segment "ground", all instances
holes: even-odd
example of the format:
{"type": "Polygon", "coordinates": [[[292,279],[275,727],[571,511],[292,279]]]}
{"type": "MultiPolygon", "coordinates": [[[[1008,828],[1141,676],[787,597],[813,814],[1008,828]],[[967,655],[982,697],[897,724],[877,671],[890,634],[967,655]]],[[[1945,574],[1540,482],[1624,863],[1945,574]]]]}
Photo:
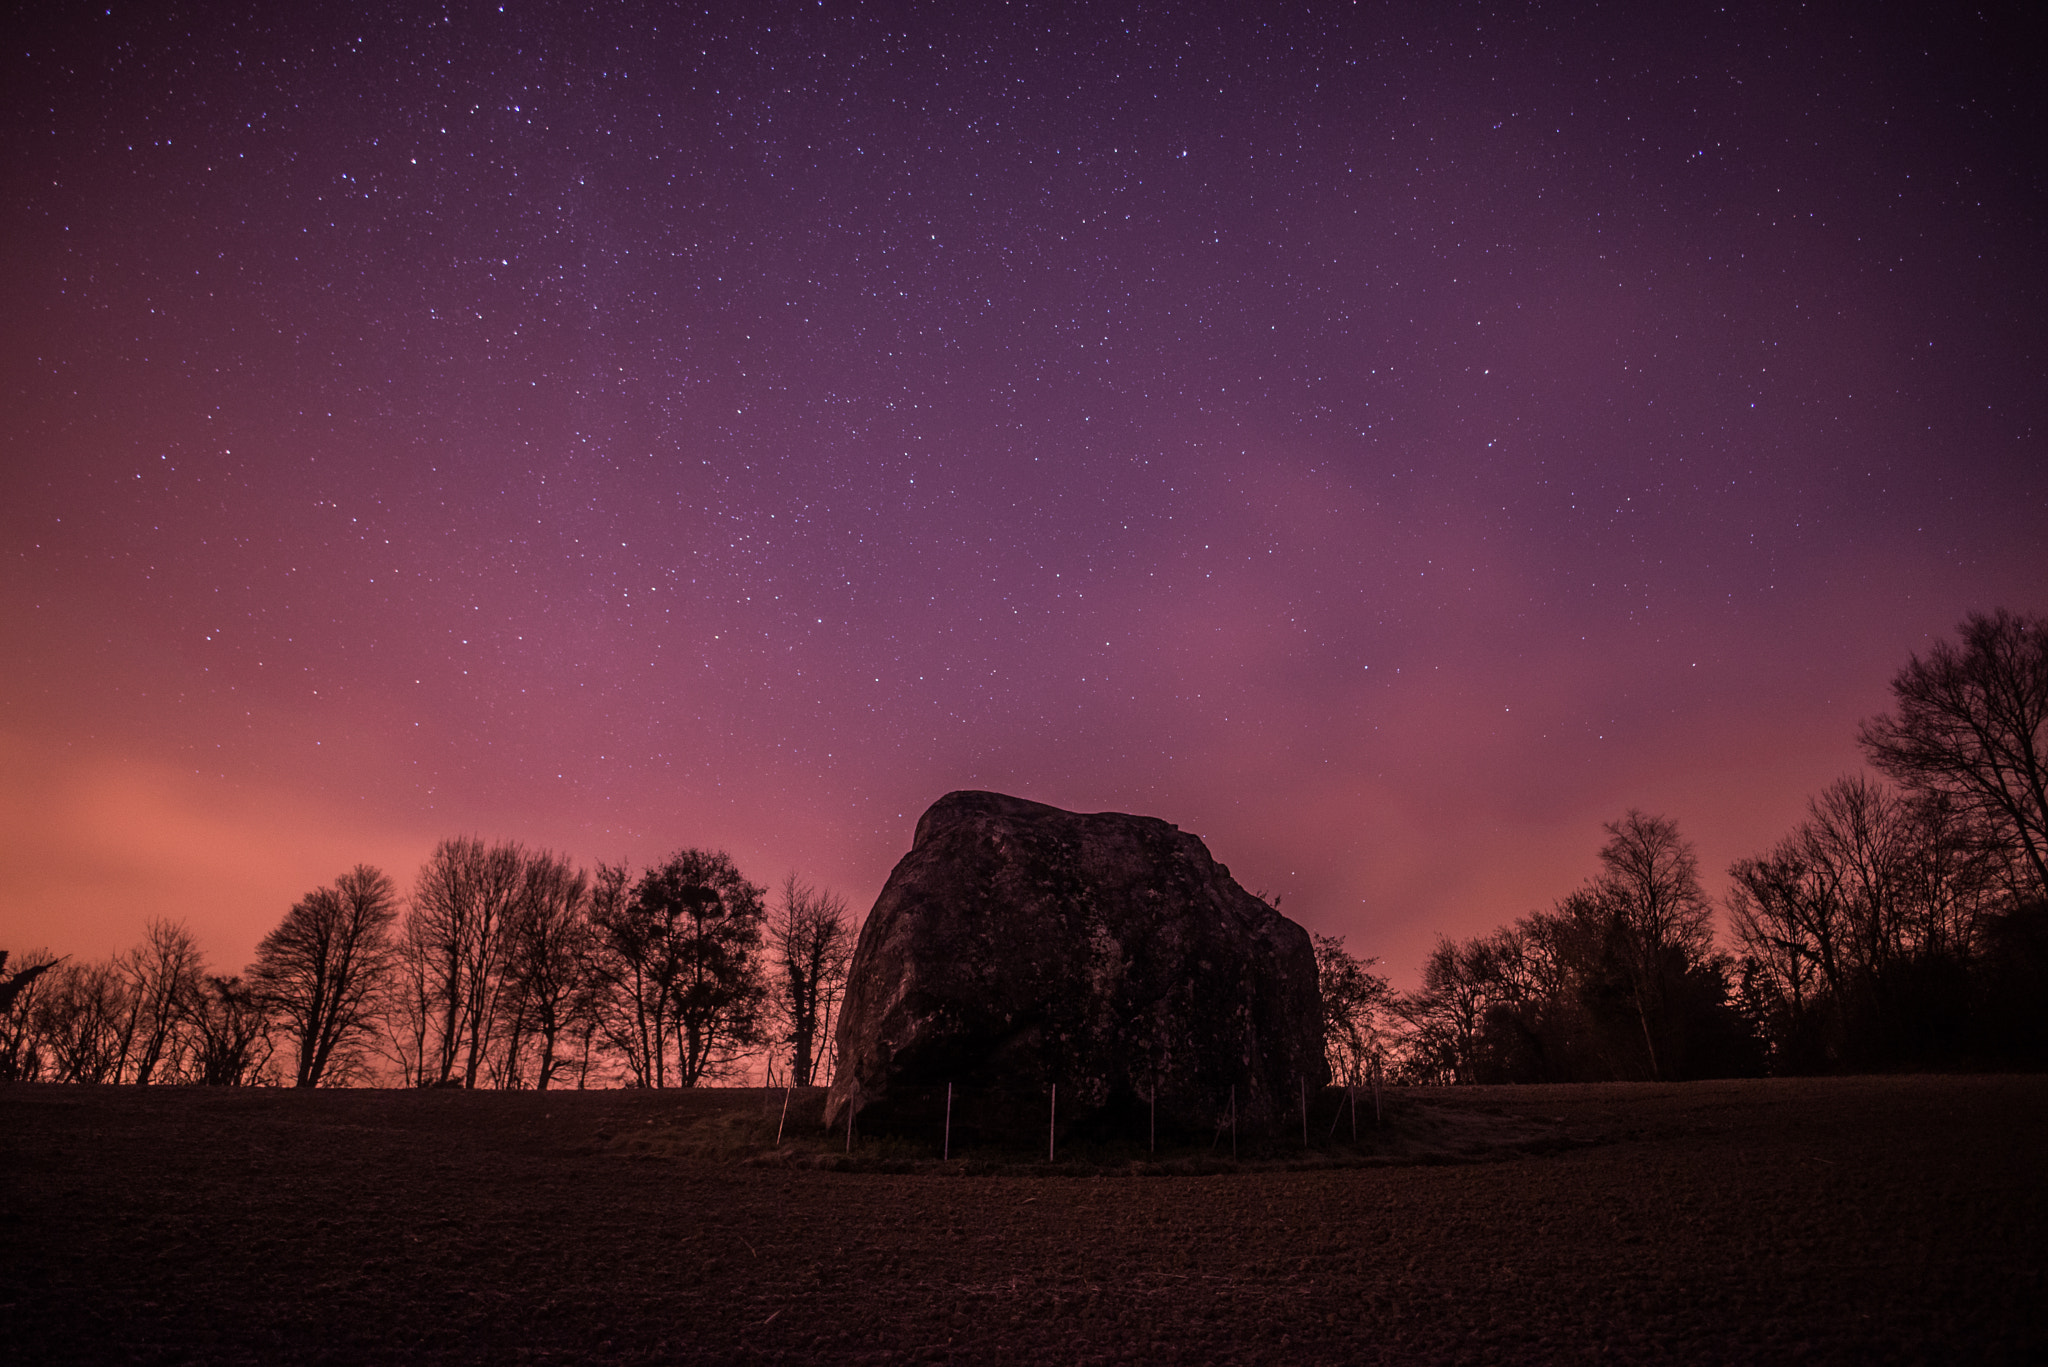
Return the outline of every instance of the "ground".
{"type": "Polygon", "coordinates": [[[1966,1076],[1466,1089],[1392,1094],[1388,1129],[1353,1153],[1285,1142],[1236,1168],[1202,1150],[1165,1172],[1097,1151],[1092,1168],[1041,1169],[1019,1154],[937,1164],[904,1145],[867,1141],[850,1172],[827,1169],[844,1141],[806,1137],[769,1162],[779,1099],[756,1092],[523,1094],[0,1086],[0,1359],[11,1363],[860,1362],[2036,1362],[2047,1360],[2048,1077],[1966,1076]]]}

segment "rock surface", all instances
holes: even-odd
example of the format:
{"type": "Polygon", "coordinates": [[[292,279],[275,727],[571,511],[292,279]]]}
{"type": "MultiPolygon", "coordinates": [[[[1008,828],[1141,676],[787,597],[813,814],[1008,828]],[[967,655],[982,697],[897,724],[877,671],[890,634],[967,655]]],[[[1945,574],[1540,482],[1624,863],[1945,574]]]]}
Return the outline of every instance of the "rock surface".
{"type": "Polygon", "coordinates": [[[1212,1138],[1235,1102],[1241,1131],[1291,1122],[1304,1082],[1311,1091],[1327,1083],[1314,955],[1307,931],[1237,885],[1199,839],[1160,819],[1114,813],[1080,814],[992,792],[954,792],[938,800],[919,821],[911,851],[895,867],[859,937],[838,1029],[839,1070],[827,1103],[827,1125],[843,1128],[851,1105],[856,1127],[938,1135],[951,1082],[953,1142],[1044,1140],[1054,1085],[1061,1133],[1144,1139],[1156,1096],[1159,1133],[1212,1138]]]}

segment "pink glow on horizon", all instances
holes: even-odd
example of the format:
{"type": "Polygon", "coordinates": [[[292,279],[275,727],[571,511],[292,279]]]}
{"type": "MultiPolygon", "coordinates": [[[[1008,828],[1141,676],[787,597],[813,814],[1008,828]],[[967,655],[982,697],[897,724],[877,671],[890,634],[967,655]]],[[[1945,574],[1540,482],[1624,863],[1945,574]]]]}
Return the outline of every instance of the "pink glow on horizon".
{"type": "Polygon", "coordinates": [[[1201,836],[1243,883],[1412,984],[1428,947],[1546,906],[1593,872],[1602,824],[1634,807],[1675,817],[1718,893],[1727,864],[1775,842],[1821,785],[1861,765],[1853,736],[1899,666],[1972,610],[2048,608],[2048,386],[2036,172],[2037,81],[1996,18],[1857,29],[1771,8],[1652,20],[1507,18],[1483,31],[1332,16],[1278,30],[1140,6],[1138,28],[1088,12],[1025,21],[936,8],[907,25],[828,3],[802,33],[755,18],[481,14],[365,35],[287,16],[255,57],[227,20],[75,15],[25,31],[0,89],[11,129],[6,429],[0,432],[0,812],[0,945],[97,957],[134,943],[151,916],[187,920],[221,972],[237,971],[294,898],[363,861],[407,884],[437,839],[471,832],[613,862],[718,846],[766,886],[793,869],[866,909],[929,802],[958,787],[1159,816],[1201,836]]]}

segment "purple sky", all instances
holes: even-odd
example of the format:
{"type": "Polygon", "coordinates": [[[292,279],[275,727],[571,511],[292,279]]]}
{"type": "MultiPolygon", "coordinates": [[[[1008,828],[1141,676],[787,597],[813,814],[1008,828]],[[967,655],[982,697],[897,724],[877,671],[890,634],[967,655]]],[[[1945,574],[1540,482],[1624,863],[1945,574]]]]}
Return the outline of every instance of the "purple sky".
{"type": "Polygon", "coordinates": [[[1604,822],[1635,806],[1676,817],[1719,893],[1727,863],[1779,839],[1817,788],[1858,765],[1855,722],[1885,707],[1891,673],[1972,609],[2048,607],[2042,92],[2036,22],[1939,6],[1469,7],[854,7],[836,0],[705,17],[507,3],[330,19],[275,5],[97,6],[12,24],[0,62],[0,299],[0,650],[0,946],[99,955],[135,942],[151,915],[189,921],[220,970],[237,970],[294,898],[361,860],[410,878],[436,839],[466,832],[636,863],[685,844],[727,848],[757,883],[797,870],[866,909],[928,803],[955,787],[1162,816],[1200,835],[1243,883],[1413,983],[1428,945],[1543,907],[1592,872],[1604,822]]]}

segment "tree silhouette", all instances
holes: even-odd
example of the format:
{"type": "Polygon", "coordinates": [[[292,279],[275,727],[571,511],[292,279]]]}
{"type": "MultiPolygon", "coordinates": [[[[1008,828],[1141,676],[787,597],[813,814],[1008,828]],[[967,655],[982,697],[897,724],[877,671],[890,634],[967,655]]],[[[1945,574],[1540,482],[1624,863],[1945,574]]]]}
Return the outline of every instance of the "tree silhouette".
{"type": "Polygon", "coordinates": [[[765,918],[764,889],[745,881],[726,853],[687,849],[647,871],[635,891],[635,901],[658,907],[677,933],[674,951],[681,967],[673,986],[678,1037],[679,1082],[688,1087],[728,1076],[741,1055],[765,1039],[763,1012],[767,991],[759,959],[765,918]]]}
{"type": "MultiPolygon", "coordinates": [[[[11,1012],[17,999],[32,986],[39,977],[53,967],[57,961],[44,957],[7,976],[6,981],[0,981],[0,1016],[11,1012]]],[[[0,950],[0,972],[4,972],[9,958],[9,951],[0,950]]]]}
{"type": "Polygon", "coordinates": [[[475,837],[443,840],[419,871],[411,901],[406,932],[426,963],[435,1016],[432,1025],[433,1056],[422,1062],[422,1079],[447,1084],[461,1061],[463,1086],[475,1087],[496,1027],[508,928],[524,890],[528,854],[514,841],[487,846],[475,837]]]}
{"type": "Polygon", "coordinates": [[[786,1028],[785,1041],[790,1047],[790,1081],[797,1086],[812,1086],[820,1067],[820,1046],[829,1036],[832,1018],[845,983],[852,950],[852,929],[843,897],[802,884],[793,871],[785,880],[782,890],[782,906],[769,932],[774,996],[786,1028]]]}
{"type": "Polygon", "coordinates": [[[272,1050],[272,1020],[262,995],[239,977],[207,976],[193,1005],[191,1019],[195,1038],[194,1051],[198,1081],[205,1085],[238,1086],[253,1083],[268,1063],[272,1050]]]}
{"type": "Polygon", "coordinates": [[[372,866],[358,865],[326,887],[313,891],[294,904],[277,927],[260,941],[250,975],[252,988],[286,1021],[297,1051],[294,1085],[311,1088],[351,1070],[359,1045],[370,1036],[375,1023],[378,993],[393,965],[391,927],[396,915],[396,890],[390,878],[372,866]]]}
{"type": "Polygon", "coordinates": [[[1345,951],[1343,938],[1314,934],[1313,939],[1322,1002],[1325,1050],[1332,1078],[1354,1083],[1364,1077],[1373,1060],[1382,1054],[1389,1043],[1387,1018],[1394,1002],[1388,979],[1370,971],[1378,959],[1361,959],[1345,951]]]}
{"type": "Polygon", "coordinates": [[[53,1081],[88,1083],[117,1082],[126,1063],[133,1032],[132,991],[125,977],[109,962],[65,964],[49,973],[42,983],[33,1027],[49,1054],[49,1075],[53,1081]]]}
{"type": "Polygon", "coordinates": [[[746,881],[726,853],[684,848],[646,871],[627,895],[623,871],[601,867],[591,918],[599,947],[594,959],[605,988],[605,1033],[643,1086],[696,1085],[730,1075],[743,1053],[763,1042],[767,986],[760,962],[764,920],[763,889],[746,881]]]}
{"type": "Polygon", "coordinates": [[[1971,613],[1960,626],[1961,647],[1939,640],[1924,658],[1913,655],[1891,682],[1897,710],[1863,722],[1858,738],[1874,765],[1909,791],[1948,795],[2007,857],[2016,893],[2038,897],[2048,890],[2048,739],[2048,617],[2017,616],[2001,609],[1990,615],[1971,613]]]}
{"type": "MultiPolygon", "coordinates": [[[[38,1024],[38,985],[61,961],[42,949],[28,953],[28,962],[0,981],[0,1081],[35,1080],[42,1074],[45,1052],[38,1024]]],[[[9,951],[0,950],[0,973],[5,973],[10,958],[9,951]]]]}
{"type": "Polygon", "coordinates": [[[587,1010],[591,971],[592,929],[589,919],[589,879],[564,856],[542,852],[529,858],[520,897],[508,927],[504,969],[508,1021],[503,1074],[505,1086],[523,1086],[521,1057],[529,1038],[535,1046],[533,1085],[536,1090],[547,1090],[561,1061],[557,1050],[574,1021],[587,1010]]]}
{"type": "Polygon", "coordinates": [[[1752,1070],[1757,1065],[1744,1026],[1729,1000],[1729,961],[1713,949],[1709,907],[1697,881],[1696,857],[1671,820],[1634,811],[1605,826],[1609,839],[1600,852],[1603,873],[1553,907],[1466,942],[1441,940],[1425,964],[1423,990],[1397,1004],[1410,1025],[1404,1070],[1419,1081],[1502,1082],[1694,1077],[1752,1070]]]}
{"type": "Polygon", "coordinates": [[[1902,794],[1859,775],[1838,780],[1809,802],[1807,817],[1770,853],[1733,864],[1728,909],[1754,978],[1766,991],[1767,1032],[1779,1066],[1791,1072],[1839,1065],[1887,1066],[1907,1061],[1933,1061],[1927,1051],[1963,1031],[1970,964],[1998,901],[1994,858],[1972,835],[1945,793],[1902,794]]]}
{"type": "Polygon", "coordinates": [[[625,866],[600,864],[592,887],[590,915],[594,945],[591,967],[597,986],[596,1005],[607,1048],[624,1059],[637,1086],[655,1088],[667,1085],[674,982],[681,970],[670,925],[656,910],[639,902],[629,889],[630,871],[625,866]]]}
{"type": "Polygon", "coordinates": [[[200,993],[203,960],[195,940],[184,924],[154,918],[146,924],[143,944],[117,958],[118,969],[128,981],[128,1011],[121,1052],[133,1059],[132,1081],[144,1086],[157,1079],[160,1069],[176,1078],[184,1042],[180,1036],[200,993]]]}
{"type": "Polygon", "coordinates": [[[1605,871],[1585,889],[1566,902],[1566,912],[1600,937],[1604,959],[1616,969],[1642,1036],[1650,1077],[1663,1080],[1670,1059],[1660,1058],[1659,1037],[1665,1033],[1667,1009],[1683,974],[1712,955],[1711,906],[1699,884],[1694,848],[1679,836],[1675,821],[1630,809],[1620,820],[1604,825],[1611,838],[1598,854],[1605,871]]]}

